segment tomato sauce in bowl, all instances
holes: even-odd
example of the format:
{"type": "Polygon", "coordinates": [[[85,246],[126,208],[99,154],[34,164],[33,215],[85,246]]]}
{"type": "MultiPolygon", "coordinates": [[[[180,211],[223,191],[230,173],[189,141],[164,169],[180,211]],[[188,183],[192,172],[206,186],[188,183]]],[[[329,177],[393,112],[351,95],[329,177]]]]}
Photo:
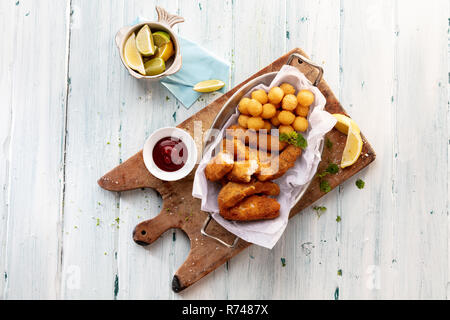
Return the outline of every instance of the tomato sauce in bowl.
{"type": "Polygon", "coordinates": [[[174,127],[164,127],[156,130],[147,138],[143,148],[142,154],[145,166],[153,176],[163,181],[176,181],[184,178],[192,171],[197,163],[198,150],[195,142],[191,135],[186,131],[182,129],[174,127]]]}
{"type": "Polygon", "coordinates": [[[186,146],[182,140],[174,137],[166,137],[159,140],[155,145],[152,152],[153,160],[157,167],[162,170],[168,172],[173,172],[178,170],[182,168],[185,164],[187,160],[188,156],[188,151],[186,146]]]}

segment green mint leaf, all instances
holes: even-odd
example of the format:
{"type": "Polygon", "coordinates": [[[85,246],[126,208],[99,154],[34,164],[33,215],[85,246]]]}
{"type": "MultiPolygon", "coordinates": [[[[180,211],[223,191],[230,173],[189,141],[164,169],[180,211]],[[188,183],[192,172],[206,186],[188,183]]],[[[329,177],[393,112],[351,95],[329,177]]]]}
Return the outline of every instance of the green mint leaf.
{"type": "Polygon", "coordinates": [[[327,138],[325,144],[328,149],[331,149],[333,145],[333,144],[329,138],[327,138]]]}

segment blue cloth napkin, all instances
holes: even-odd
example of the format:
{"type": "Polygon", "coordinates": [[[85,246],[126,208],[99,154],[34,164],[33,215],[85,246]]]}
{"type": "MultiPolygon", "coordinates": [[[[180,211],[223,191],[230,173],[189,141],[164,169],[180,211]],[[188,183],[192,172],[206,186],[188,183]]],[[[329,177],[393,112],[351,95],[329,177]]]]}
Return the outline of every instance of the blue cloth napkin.
{"type": "Polygon", "coordinates": [[[213,79],[223,81],[226,85],[219,91],[224,92],[228,86],[229,78],[230,64],[227,62],[217,57],[212,53],[195,43],[180,36],[178,36],[182,57],[182,68],[176,73],[160,80],[160,83],[164,86],[188,109],[199,97],[202,93],[197,92],[193,90],[194,85],[201,81],[213,79]]]}

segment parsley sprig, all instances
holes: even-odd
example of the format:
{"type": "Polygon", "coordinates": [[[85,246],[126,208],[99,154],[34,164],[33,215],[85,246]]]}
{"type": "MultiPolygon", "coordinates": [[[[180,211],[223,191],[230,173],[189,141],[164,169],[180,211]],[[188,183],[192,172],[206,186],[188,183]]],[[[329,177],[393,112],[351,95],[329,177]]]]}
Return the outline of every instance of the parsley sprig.
{"type": "Polygon", "coordinates": [[[319,174],[318,175],[319,178],[322,178],[329,174],[335,174],[339,172],[339,168],[338,165],[334,164],[335,163],[330,163],[324,172],[323,172],[319,174]]]}
{"type": "Polygon", "coordinates": [[[355,183],[356,185],[359,189],[363,189],[365,185],[365,183],[362,179],[358,179],[355,183]]]}
{"type": "Polygon", "coordinates": [[[307,142],[303,135],[297,132],[293,131],[294,132],[286,133],[281,133],[279,137],[279,141],[286,142],[293,145],[298,147],[304,149],[307,147],[307,142]]]}
{"type": "Polygon", "coordinates": [[[320,218],[320,216],[328,209],[324,206],[315,206],[314,205],[313,210],[316,211],[318,218],[320,218]]]}
{"type": "Polygon", "coordinates": [[[331,187],[328,181],[324,179],[324,177],[330,174],[337,174],[339,171],[339,166],[333,163],[330,163],[326,169],[326,170],[321,173],[317,175],[319,177],[320,181],[320,190],[325,193],[328,193],[330,190],[331,192],[331,187]]]}

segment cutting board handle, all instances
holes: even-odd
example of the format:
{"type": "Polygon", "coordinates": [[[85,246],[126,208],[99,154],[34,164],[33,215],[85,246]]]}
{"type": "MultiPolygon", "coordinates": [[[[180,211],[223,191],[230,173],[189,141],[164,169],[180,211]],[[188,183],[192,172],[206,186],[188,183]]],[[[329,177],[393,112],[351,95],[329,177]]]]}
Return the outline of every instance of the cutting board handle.
{"type": "Polygon", "coordinates": [[[152,243],[157,239],[165,232],[170,229],[176,227],[173,222],[172,219],[168,219],[167,213],[161,212],[155,218],[144,221],[140,223],[134,228],[133,233],[133,240],[138,244],[142,246],[146,246],[152,243]]]}

